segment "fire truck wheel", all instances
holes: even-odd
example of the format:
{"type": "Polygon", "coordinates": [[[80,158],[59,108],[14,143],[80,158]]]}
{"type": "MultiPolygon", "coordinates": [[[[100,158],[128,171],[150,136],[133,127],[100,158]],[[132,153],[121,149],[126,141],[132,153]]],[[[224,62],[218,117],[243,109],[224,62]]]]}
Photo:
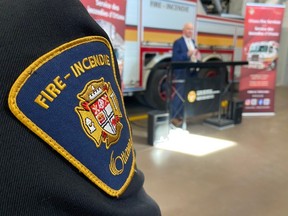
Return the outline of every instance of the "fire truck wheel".
{"type": "Polygon", "coordinates": [[[158,110],[165,110],[166,106],[166,98],[167,74],[167,70],[163,69],[159,69],[157,70],[153,70],[151,73],[148,81],[146,90],[144,94],[145,96],[145,100],[147,101],[148,105],[158,110]]]}
{"type": "Polygon", "coordinates": [[[145,94],[142,92],[138,92],[134,93],[134,95],[135,97],[139,103],[145,106],[149,106],[149,105],[146,100],[145,98],[145,94]]]}
{"type": "Polygon", "coordinates": [[[203,68],[199,71],[198,76],[198,78],[205,78],[214,77],[220,74],[224,74],[224,78],[223,81],[226,85],[227,84],[229,79],[228,76],[228,71],[226,67],[221,67],[219,68],[203,68]]]}
{"type": "Polygon", "coordinates": [[[276,62],[274,60],[269,66],[267,69],[268,71],[273,70],[274,70],[276,66],[276,62]]]}

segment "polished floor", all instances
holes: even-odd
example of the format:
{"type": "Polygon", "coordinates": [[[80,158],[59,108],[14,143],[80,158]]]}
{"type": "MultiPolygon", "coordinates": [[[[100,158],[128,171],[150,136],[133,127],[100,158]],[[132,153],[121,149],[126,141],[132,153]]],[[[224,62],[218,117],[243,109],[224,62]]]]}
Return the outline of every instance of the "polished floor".
{"type": "MultiPolygon", "coordinates": [[[[147,144],[147,119],[134,120],[131,122],[137,157],[137,166],[145,173],[145,190],[159,203],[163,216],[288,216],[288,87],[277,87],[276,93],[275,116],[243,117],[242,123],[233,127],[221,130],[205,125],[202,117],[189,119],[188,124],[188,132],[174,129],[169,133],[174,135],[166,145],[172,147],[167,150],[163,149],[163,145],[153,146],[147,144]],[[182,147],[182,149],[170,150],[174,147],[182,147]]],[[[128,116],[133,114],[128,112],[128,116]]]]}

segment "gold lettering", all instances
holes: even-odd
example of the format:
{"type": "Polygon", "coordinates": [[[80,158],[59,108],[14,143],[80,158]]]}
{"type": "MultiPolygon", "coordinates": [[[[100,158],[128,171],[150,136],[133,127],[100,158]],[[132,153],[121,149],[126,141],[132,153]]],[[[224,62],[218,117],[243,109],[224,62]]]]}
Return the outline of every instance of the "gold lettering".
{"type": "Polygon", "coordinates": [[[57,94],[58,96],[61,92],[60,90],[56,88],[55,84],[51,83],[45,88],[45,89],[47,93],[51,96],[55,98],[57,97],[57,94]]]}
{"type": "Polygon", "coordinates": [[[121,157],[119,156],[117,156],[114,160],[113,156],[114,152],[113,150],[110,157],[110,161],[109,168],[111,173],[116,176],[116,175],[120,175],[124,170],[124,163],[121,157]],[[120,159],[121,164],[121,168],[119,169],[118,169],[116,164],[118,159],[119,161],[120,159]]]}
{"type": "Polygon", "coordinates": [[[102,66],[105,64],[104,60],[103,55],[98,55],[99,61],[102,66]]]}
{"type": "Polygon", "coordinates": [[[70,66],[70,68],[75,76],[76,77],[78,77],[82,75],[85,71],[89,70],[98,66],[103,66],[105,65],[110,66],[110,60],[109,55],[99,54],[98,55],[94,55],[86,57],[70,66]]]}
{"type": "Polygon", "coordinates": [[[85,73],[85,71],[83,67],[84,66],[82,66],[80,61],[76,62],[78,63],[74,63],[74,67],[77,73],[77,74],[81,75],[81,73],[85,73]]]}
{"type": "Polygon", "coordinates": [[[121,157],[122,156],[117,156],[115,160],[115,171],[120,174],[124,171],[124,163],[121,157]],[[117,160],[119,160],[121,163],[121,168],[119,169],[117,169],[116,164],[117,164],[117,160]]]}
{"type": "Polygon", "coordinates": [[[50,107],[45,103],[46,101],[46,99],[42,97],[43,96],[39,94],[34,101],[36,103],[45,109],[48,109],[50,107]]]}
{"type": "Polygon", "coordinates": [[[108,55],[105,55],[105,59],[106,65],[110,66],[110,60],[108,55]]]}
{"type": "Polygon", "coordinates": [[[85,70],[87,70],[91,69],[91,64],[87,65],[85,65],[85,62],[89,61],[88,60],[88,58],[84,58],[82,61],[82,64],[85,70]]]}
{"type": "Polygon", "coordinates": [[[122,151],[122,153],[114,159],[113,154],[114,154],[114,150],[111,154],[110,159],[109,169],[110,167],[110,172],[114,175],[120,175],[124,170],[124,166],[127,162],[130,156],[132,149],[132,142],[133,141],[129,140],[128,144],[124,151],[122,151]],[[119,170],[116,165],[116,163],[118,159],[121,163],[121,167],[119,170]]]}
{"type": "Polygon", "coordinates": [[[81,73],[75,70],[76,69],[72,66],[74,65],[70,66],[71,69],[76,78],[81,75],[81,73]]]}
{"type": "Polygon", "coordinates": [[[101,65],[101,64],[99,60],[99,55],[95,55],[95,61],[97,65],[101,65]]]}
{"type": "Polygon", "coordinates": [[[45,91],[41,91],[41,95],[45,97],[45,98],[51,102],[53,102],[54,99],[48,95],[45,91]]]}
{"type": "Polygon", "coordinates": [[[123,160],[125,164],[126,164],[129,158],[130,152],[127,152],[125,149],[125,151],[121,153],[121,157],[123,160]]]}
{"type": "Polygon", "coordinates": [[[95,61],[95,57],[93,56],[89,56],[88,59],[90,64],[92,68],[95,68],[97,65],[95,61]]]}
{"type": "Polygon", "coordinates": [[[46,109],[50,108],[49,107],[49,105],[47,103],[47,99],[49,102],[53,102],[55,98],[57,98],[58,95],[60,95],[61,91],[62,90],[66,88],[66,84],[61,80],[60,76],[56,76],[58,77],[54,78],[53,83],[49,83],[46,87],[45,90],[42,90],[39,95],[35,98],[34,102],[46,109]]]}
{"type": "Polygon", "coordinates": [[[53,81],[57,87],[61,90],[65,89],[66,85],[64,82],[63,84],[63,82],[60,78],[60,76],[57,76],[53,81]]]}

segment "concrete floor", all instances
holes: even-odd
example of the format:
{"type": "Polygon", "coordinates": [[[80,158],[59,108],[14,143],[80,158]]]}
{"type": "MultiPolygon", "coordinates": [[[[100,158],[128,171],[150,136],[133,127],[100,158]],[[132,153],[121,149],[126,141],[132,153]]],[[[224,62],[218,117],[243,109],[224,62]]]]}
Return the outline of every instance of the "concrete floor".
{"type": "Polygon", "coordinates": [[[165,150],[147,144],[147,119],[134,121],[132,123],[133,135],[137,157],[137,166],[144,172],[146,181],[144,186],[146,190],[158,203],[164,216],[288,216],[288,102],[288,87],[277,87],[276,95],[275,115],[266,117],[243,117],[241,124],[223,130],[219,130],[203,124],[203,118],[188,120],[188,130],[192,135],[188,136],[183,131],[179,131],[180,135],[177,135],[173,142],[174,146],[198,147],[204,146],[206,148],[216,146],[218,150],[210,153],[205,151],[198,155],[194,153],[190,154],[176,152],[169,150],[165,150]],[[227,144],[221,150],[218,144],[227,144]],[[185,142],[179,139],[185,137],[185,142]],[[220,140],[217,144],[213,142],[220,140]]]}

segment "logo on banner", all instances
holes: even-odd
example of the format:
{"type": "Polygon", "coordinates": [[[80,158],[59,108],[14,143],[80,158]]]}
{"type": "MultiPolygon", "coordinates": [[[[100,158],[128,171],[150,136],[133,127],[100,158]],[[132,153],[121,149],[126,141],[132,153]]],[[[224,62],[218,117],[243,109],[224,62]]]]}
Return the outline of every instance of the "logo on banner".
{"type": "Polygon", "coordinates": [[[116,96],[109,83],[103,82],[105,81],[102,79],[99,80],[91,81],[85,87],[81,93],[76,96],[80,100],[79,107],[76,107],[75,109],[79,116],[81,123],[83,129],[87,136],[93,140],[97,147],[101,147],[100,146],[102,142],[106,144],[106,148],[109,149],[111,145],[115,144],[118,140],[123,126],[120,121],[122,116],[116,96]]]}
{"type": "Polygon", "coordinates": [[[253,8],[249,8],[249,14],[252,15],[255,13],[255,9],[253,8]]]}
{"type": "Polygon", "coordinates": [[[216,96],[216,95],[220,94],[220,90],[208,89],[202,89],[200,90],[193,90],[189,91],[187,95],[187,99],[189,103],[194,103],[196,101],[202,101],[214,99],[216,96]]]}
{"type": "Polygon", "coordinates": [[[188,102],[193,103],[196,101],[197,96],[195,91],[193,90],[191,91],[189,91],[187,97],[188,102]]]}

